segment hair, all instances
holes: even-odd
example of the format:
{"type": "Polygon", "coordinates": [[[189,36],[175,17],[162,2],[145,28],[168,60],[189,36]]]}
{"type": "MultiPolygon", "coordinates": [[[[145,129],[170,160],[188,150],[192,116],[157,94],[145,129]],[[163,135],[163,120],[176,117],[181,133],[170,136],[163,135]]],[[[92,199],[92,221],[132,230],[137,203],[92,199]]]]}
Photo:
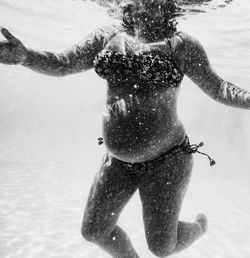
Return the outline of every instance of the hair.
{"type": "Polygon", "coordinates": [[[156,40],[163,39],[171,35],[177,30],[176,27],[177,23],[175,19],[176,17],[181,15],[180,10],[177,6],[177,0],[143,0],[131,1],[129,0],[124,3],[122,7],[122,24],[127,31],[134,34],[137,28],[140,34],[146,39],[152,41],[156,40]]]}
{"type": "Polygon", "coordinates": [[[133,34],[138,31],[140,35],[147,40],[151,41],[163,39],[173,34],[177,30],[176,27],[177,23],[175,18],[182,15],[182,9],[176,6],[180,0],[93,0],[103,7],[107,8],[109,15],[122,20],[122,24],[124,28],[128,33],[133,34]]]}

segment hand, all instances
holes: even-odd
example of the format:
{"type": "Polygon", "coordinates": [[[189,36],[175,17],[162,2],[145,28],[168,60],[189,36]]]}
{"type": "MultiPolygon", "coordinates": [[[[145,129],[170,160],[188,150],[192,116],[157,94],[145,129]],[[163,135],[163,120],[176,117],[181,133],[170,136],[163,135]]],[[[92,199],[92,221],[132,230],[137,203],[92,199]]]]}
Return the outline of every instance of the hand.
{"type": "Polygon", "coordinates": [[[1,32],[3,35],[7,40],[3,41],[0,41],[0,63],[7,64],[22,64],[25,60],[27,56],[27,50],[20,40],[19,40],[12,35],[7,29],[3,28],[1,28],[1,32]]]}

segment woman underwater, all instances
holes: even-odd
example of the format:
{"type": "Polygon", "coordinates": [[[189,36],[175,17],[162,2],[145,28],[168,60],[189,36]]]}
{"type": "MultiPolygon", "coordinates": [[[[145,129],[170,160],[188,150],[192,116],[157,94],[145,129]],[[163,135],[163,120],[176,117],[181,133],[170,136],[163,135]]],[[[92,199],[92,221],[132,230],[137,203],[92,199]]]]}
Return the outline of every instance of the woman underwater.
{"type": "Polygon", "coordinates": [[[177,115],[177,97],[184,74],[188,76],[207,94],[218,102],[241,108],[250,108],[250,94],[218,76],[211,66],[202,45],[194,38],[183,32],[177,32],[174,19],[176,15],[176,4],[172,1],[148,0],[130,2],[124,0],[122,26],[108,26],[97,29],[82,41],[63,53],[38,52],[27,48],[6,29],[0,30],[7,40],[0,43],[0,62],[7,64],[20,64],[39,73],[55,76],[64,76],[94,68],[97,74],[107,80],[107,98],[103,121],[103,136],[107,151],[102,165],[93,182],[84,214],[82,232],[84,238],[97,244],[112,256],[119,258],[135,258],[139,257],[126,234],[117,224],[120,212],[138,188],[143,208],[143,216],[148,246],[152,253],[160,257],[168,256],[184,249],[204,234],[207,228],[207,220],[204,214],[199,214],[193,223],[178,221],[183,199],[190,179],[192,167],[192,155],[199,146],[190,145],[184,129],[177,115]]]}

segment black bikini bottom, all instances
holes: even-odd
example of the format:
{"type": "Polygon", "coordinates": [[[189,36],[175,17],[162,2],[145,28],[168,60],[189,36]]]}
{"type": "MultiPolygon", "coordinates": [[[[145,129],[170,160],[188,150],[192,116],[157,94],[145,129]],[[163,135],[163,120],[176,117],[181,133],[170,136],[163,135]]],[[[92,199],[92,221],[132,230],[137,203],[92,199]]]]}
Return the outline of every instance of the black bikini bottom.
{"type": "MultiPolygon", "coordinates": [[[[134,164],[142,164],[147,167],[150,166],[154,166],[154,164],[158,164],[167,157],[173,156],[175,154],[179,152],[183,151],[190,154],[197,153],[207,156],[210,162],[210,166],[212,166],[216,164],[216,162],[207,154],[199,151],[198,149],[204,145],[204,143],[202,142],[197,145],[195,144],[190,144],[190,142],[188,136],[186,135],[183,142],[181,144],[174,147],[170,150],[161,154],[159,156],[147,161],[139,163],[135,163],[123,162],[128,164],[128,166],[134,164]]],[[[98,138],[98,143],[99,145],[103,144],[103,138],[101,137],[98,138]]]]}
{"type": "MultiPolygon", "coordinates": [[[[215,161],[208,155],[204,153],[197,150],[204,145],[202,141],[199,145],[193,144],[191,145],[187,136],[186,136],[181,144],[174,147],[170,150],[163,153],[153,159],[138,163],[126,162],[120,160],[107,153],[103,162],[100,173],[106,174],[115,171],[117,177],[119,177],[119,173],[125,173],[131,183],[138,187],[148,183],[148,182],[153,181],[155,178],[164,177],[161,173],[161,171],[165,171],[164,174],[172,183],[175,182],[180,181],[183,173],[178,173],[174,170],[168,170],[169,162],[173,162],[174,155],[181,152],[184,154],[190,155],[194,153],[199,153],[207,156],[210,161],[210,166],[214,165],[215,161]],[[169,159],[172,158],[172,161],[169,159]]],[[[176,158],[180,163],[180,158],[176,158]]],[[[186,161],[182,161],[187,162],[188,161],[184,158],[186,161]]]]}

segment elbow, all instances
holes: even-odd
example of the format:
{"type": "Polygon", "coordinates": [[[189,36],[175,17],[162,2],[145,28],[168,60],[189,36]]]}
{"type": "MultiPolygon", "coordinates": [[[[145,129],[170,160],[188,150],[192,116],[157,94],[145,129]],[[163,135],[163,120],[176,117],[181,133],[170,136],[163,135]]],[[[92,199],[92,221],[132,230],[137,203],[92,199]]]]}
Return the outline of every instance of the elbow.
{"type": "Polygon", "coordinates": [[[58,77],[59,78],[64,77],[70,74],[71,73],[69,73],[66,71],[56,71],[54,72],[48,75],[50,75],[54,77],[58,77]]]}
{"type": "Polygon", "coordinates": [[[35,65],[22,65],[25,67],[35,72],[45,75],[55,77],[64,77],[70,74],[72,73],[68,70],[70,69],[65,69],[65,67],[52,67],[48,65],[47,66],[35,65]]]}
{"type": "Polygon", "coordinates": [[[63,65],[63,66],[56,67],[55,69],[51,69],[49,73],[49,75],[56,77],[63,77],[73,74],[81,72],[86,71],[86,69],[77,69],[73,67],[68,67],[63,65]]]}
{"type": "Polygon", "coordinates": [[[50,69],[47,69],[47,74],[54,77],[64,77],[69,74],[70,74],[69,69],[67,69],[67,67],[63,65],[55,65],[57,66],[52,67],[54,66],[48,67],[50,69]]]}
{"type": "Polygon", "coordinates": [[[215,95],[217,96],[213,96],[212,99],[216,101],[218,103],[223,104],[227,104],[224,98],[220,95],[215,95]]]}
{"type": "Polygon", "coordinates": [[[221,102],[223,98],[222,97],[221,93],[217,90],[216,90],[209,88],[209,90],[204,90],[203,88],[203,92],[212,99],[216,101],[217,102],[221,102]]]}
{"type": "Polygon", "coordinates": [[[210,97],[217,102],[223,104],[227,104],[227,102],[224,95],[223,96],[222,92],[221,92],[217,91],[219,92],[214,92],[210,94],[210,97]]]}
{"type": "Polygon", "coordinates": [[[40,70],[36,70],[36,71],[49,76],[56,77],[61,78],[59,77],[64,77],[72,73],[69,72],[71,71],[66,70],[68,69],[62,68],[55,68],[57,69],[52,69],[40,70]]]}
{"type": "Polygon", "coordinates": [[[225,97],[224,91],[222,90],[221,86],[221,82],[216,81],[208,84],[203,87],[202,86],[203,91],[211,98],[217,102],[218,102],[222,103],[225,97]]]}

